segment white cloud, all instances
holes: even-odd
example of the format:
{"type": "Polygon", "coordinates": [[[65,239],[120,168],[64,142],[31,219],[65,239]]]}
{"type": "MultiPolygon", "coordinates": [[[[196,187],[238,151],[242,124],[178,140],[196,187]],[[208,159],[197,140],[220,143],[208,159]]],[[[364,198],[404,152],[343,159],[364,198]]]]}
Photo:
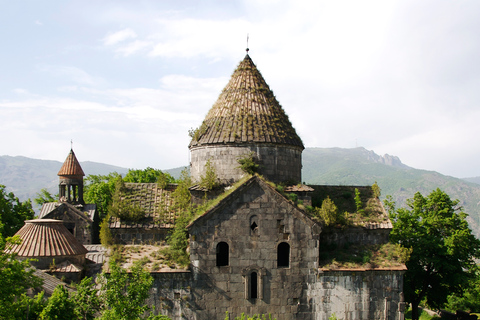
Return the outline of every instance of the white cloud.
{"type": "Polygon", "coordinates": [[[118,44],[127,40],[128,39],[136,38],[137,34],[131,29],[130,28],[126,28],[126,29],[112,33],[107,34],[102,40],[103,40],[104,45],[109,46],[118,44]]]}
{"type": "Polygon", "coordinates": [[[43,72],[48,73],[56,77],[62,78],[81,84],[85,85],[94,86],[100,85],[104,83],[103,79],[97,76],[92,75],[83,70],[79,68],[74,66],[52,65],[41,65],[37,66],[38,70],[43,72]]]}

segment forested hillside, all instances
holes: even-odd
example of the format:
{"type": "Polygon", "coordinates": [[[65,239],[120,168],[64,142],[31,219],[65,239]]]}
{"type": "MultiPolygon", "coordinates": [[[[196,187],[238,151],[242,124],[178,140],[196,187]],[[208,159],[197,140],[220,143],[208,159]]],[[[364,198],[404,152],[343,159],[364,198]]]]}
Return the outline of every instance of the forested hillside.
{"type": "Polygon", "coordinates": [[[303,153],[303,169],[302,173],[303,181],[308,184],[351,185],[372,185],[376,180],[382,190],[382,198],[391,194],[399,205],[403,206],[406,199],[413,197],[414,193],[418,191],[425,195],[429,194],[434,189],[439,188],[449,194],[451,198],[460,200],[460,204],[469,215],[469,224],[478,238],[480,234],[480,185],[457,178],[443,175],[437,172],[417,169],[406,166],[396,157],[387,155],[383,157],[363,148],[346,149],[338,148],[306,148],[303,153]]]}

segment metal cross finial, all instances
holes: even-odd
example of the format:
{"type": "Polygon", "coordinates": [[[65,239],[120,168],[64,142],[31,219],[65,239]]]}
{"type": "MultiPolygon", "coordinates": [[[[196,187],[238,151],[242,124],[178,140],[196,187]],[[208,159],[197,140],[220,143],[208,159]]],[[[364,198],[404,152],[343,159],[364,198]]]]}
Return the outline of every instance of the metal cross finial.
{"type": "Polygon", "coordinates": [[[73,139],[71,139],[71,148],[73,151],[73,139]]]}
{"type": "Polygon", "coordinates": [[[247,34],[247,46],[246,51],[248,55],[249,50],[248,46],[249,38],[249,34],[247,34]]]}

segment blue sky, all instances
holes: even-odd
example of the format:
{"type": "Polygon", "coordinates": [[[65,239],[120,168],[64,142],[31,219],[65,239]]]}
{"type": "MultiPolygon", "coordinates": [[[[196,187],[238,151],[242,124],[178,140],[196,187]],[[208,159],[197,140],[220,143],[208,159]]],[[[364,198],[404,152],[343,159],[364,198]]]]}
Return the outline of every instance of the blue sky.
{"type": "Polygon", "coordinates": [[[166,169],[189,164],[188,129],[199,125],[245,54],[246,38],[249,33],[250,55],[276,95],[307,147],[364,147],[377,153],[399,156],[406,165],[459,177],[480,176],[480,144],[476,141],[480,134],[480,64],[480,1],[275,1],[84,1],[0,1],[0,136],[0,154],[64,161],[70,147],[70,139],[80,161],[95,161],[131,168],[152,167],[166,169]]]}

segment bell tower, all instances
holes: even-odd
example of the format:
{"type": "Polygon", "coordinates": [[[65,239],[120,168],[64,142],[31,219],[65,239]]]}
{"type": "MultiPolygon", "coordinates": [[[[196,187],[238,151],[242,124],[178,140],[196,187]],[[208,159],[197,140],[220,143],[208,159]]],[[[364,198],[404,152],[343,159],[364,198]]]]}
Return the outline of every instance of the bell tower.
{"type": "Polygon", "coordinates": [[[83,194],[83,178],[85,175],[82,168],[73,151],[73,149],[71,149],[66,159],[57,175],[59,176],[59,202],[66,202],[72,204],[79,204],[84,205],[83,194]]]}

